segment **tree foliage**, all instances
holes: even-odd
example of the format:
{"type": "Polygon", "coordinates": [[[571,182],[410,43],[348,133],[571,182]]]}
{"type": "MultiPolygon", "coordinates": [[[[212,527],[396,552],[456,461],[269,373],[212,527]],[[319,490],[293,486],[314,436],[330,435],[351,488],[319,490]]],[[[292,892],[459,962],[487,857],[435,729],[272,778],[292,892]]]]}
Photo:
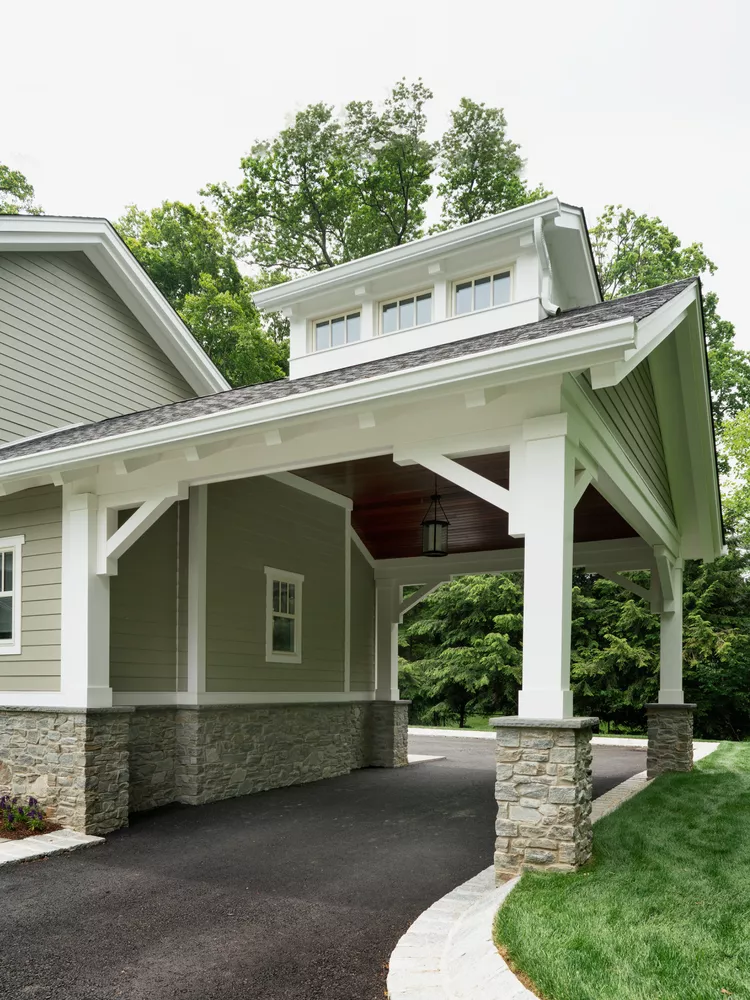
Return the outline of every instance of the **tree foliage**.
{"type": "Polygon", "coordinates": [[[520,146],[508,137],[506,117],[502,108],[493,108],[464,97],[450,116],[450,125],[442,137],[439,148],[440,181],[436,191],[442,203],[440,229],[473,222],[544,197],[549,193],[541,185],[530,191],[521,176],[525,164],[520,154],[520,146]]]}
{"type": "Polygon", "coordinates": [[[34,204],[34,187],[21,171],[15,170],[4,164],[0,163],[0,214],[41,214],[42,208],[34,204]]]}

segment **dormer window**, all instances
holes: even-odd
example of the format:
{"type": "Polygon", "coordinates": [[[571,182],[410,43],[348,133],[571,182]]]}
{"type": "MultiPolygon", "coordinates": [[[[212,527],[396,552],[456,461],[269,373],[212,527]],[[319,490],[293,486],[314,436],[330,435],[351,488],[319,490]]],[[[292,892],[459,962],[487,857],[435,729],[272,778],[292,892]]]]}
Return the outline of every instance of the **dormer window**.
{"type": "Polygon", "coordinates": [[[388,334],[426,324],[432,322],[432,292],[425,292],[385,303],[381,306],[381,334],[388,334]]]}
{"type": "Polygon", "coordinates": [[[511,283],[510,271],[498,272],[484,275],[468,280],[460,281],[455,284],[454,303],[454,316],[482,310],[508,303],[510,299],[511,283]]]}
{"type": "Polygon", "coordinates": [[[314,350],[319,351],[334,347],[338,347],[352,342],[359,341],[361,328],[361,311],[357,311],[315,321],[314,326],[314,350]]]}

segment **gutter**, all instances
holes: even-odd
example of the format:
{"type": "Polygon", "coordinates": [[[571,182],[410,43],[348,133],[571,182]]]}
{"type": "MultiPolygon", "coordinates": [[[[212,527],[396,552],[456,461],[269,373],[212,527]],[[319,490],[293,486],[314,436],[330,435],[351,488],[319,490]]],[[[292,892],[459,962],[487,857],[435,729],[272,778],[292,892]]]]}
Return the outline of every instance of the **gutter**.
{"type": "Polygon", "coordinates": [[[558,316],[561,312],[561,307],[552,301],[551,297],[552,289],[552,270],[550,257],[543,229],[543,217],[537,216],[533,221],[533,238],[542,274],[542,284],[540,300],[542,307],[548,316],[558,316]]]}

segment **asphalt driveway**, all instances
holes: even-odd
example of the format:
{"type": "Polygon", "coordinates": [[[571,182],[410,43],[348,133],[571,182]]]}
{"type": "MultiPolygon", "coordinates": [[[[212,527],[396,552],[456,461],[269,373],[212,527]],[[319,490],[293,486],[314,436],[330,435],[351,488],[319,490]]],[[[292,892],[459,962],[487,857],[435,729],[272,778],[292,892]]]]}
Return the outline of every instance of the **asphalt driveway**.
{"type": "MultiPolygon", "coordinates": [[[[172,807],[133,817],[131,828],[109,835],[104,845],[74,854],[12,866],[0,872],[0,995],[37,1000],[227,1000],[383,1000],[387,960],[400,935],[427,906],[492,862],[494,814],[493,741],[426,737],[412,739],[412,753],[447,755],[447,760],[413,765],[396,771],[370,769],[327,781],[263,793],[200,807],[172,807]]],[[[644,751],[595,749],[594,778],[596,795],[646,766],[644,751]]]]}

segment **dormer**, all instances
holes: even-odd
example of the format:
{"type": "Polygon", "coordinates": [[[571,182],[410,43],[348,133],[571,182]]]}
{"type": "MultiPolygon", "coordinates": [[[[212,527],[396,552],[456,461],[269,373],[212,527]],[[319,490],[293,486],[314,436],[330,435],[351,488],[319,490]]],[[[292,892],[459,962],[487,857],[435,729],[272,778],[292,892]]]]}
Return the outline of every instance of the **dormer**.
{"type": "Polygon", "coordinates": [[[292,379],[404,354],[424,347],[441,345],[532,323],[558,312],[599,302],[601,297],[582,210],[549,197],[538,202],[350,262],[255,293],[255,303],[263,311],[281,311],[290,320],[290,375],[292,379]]]}

